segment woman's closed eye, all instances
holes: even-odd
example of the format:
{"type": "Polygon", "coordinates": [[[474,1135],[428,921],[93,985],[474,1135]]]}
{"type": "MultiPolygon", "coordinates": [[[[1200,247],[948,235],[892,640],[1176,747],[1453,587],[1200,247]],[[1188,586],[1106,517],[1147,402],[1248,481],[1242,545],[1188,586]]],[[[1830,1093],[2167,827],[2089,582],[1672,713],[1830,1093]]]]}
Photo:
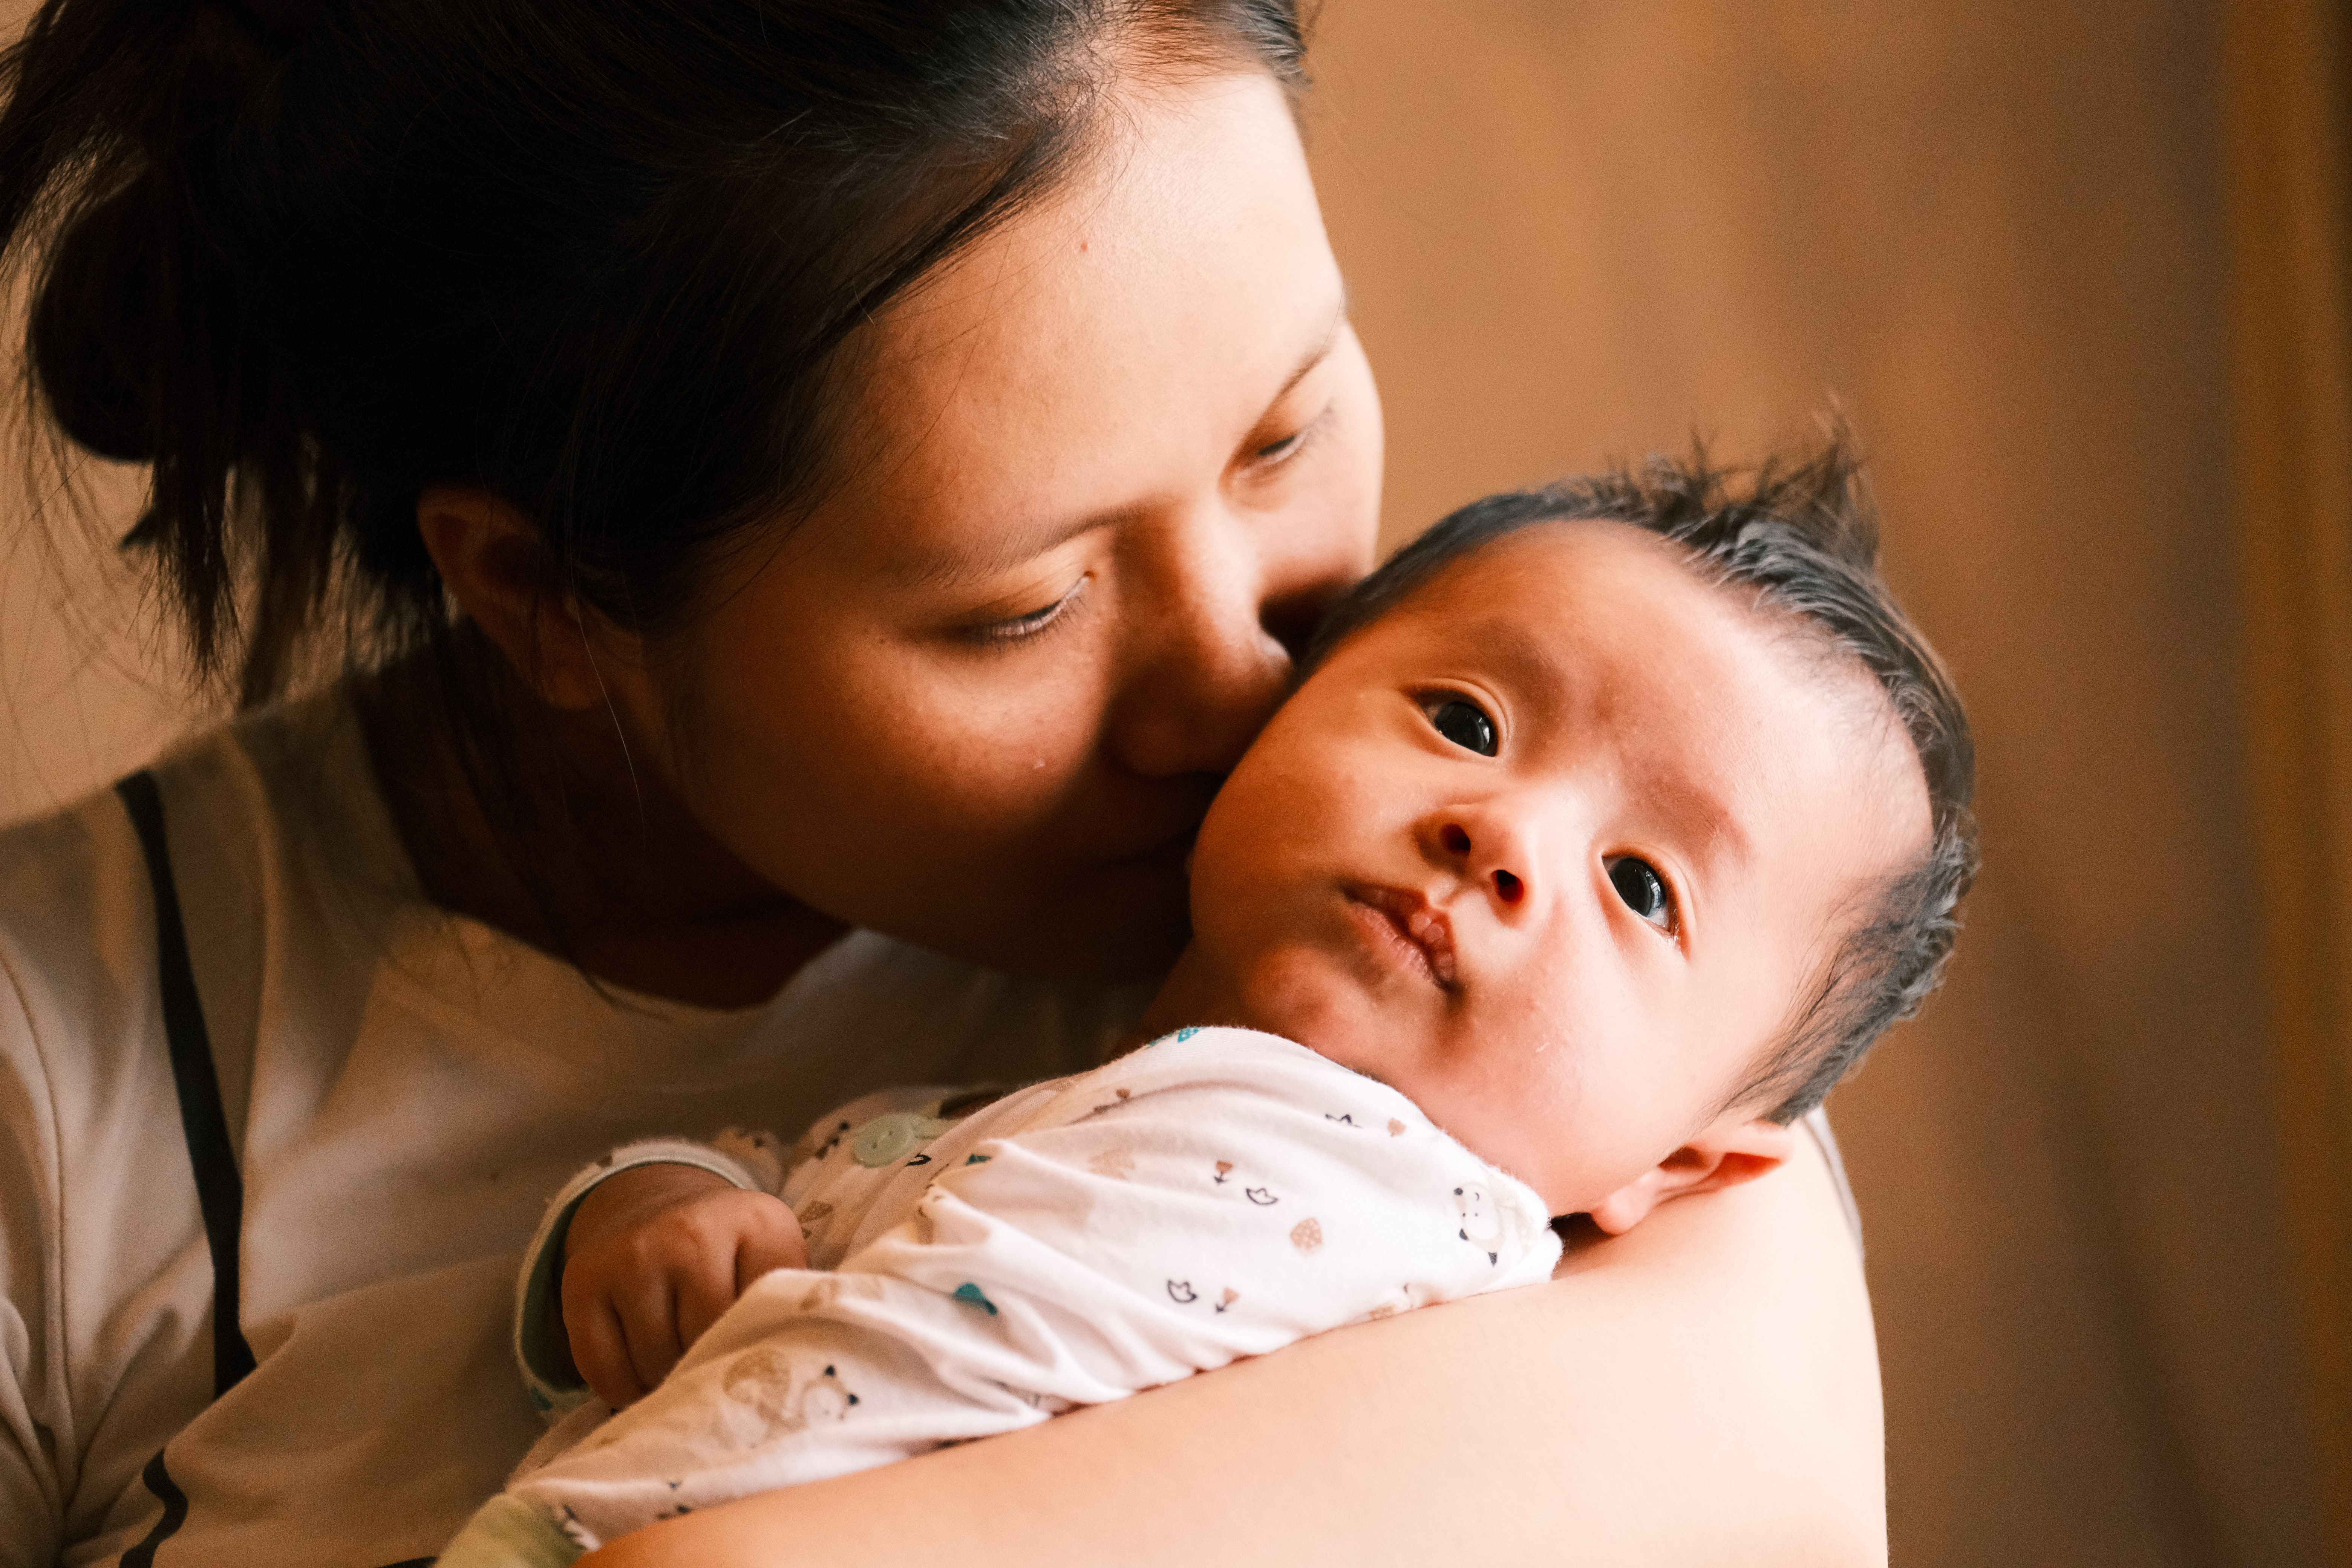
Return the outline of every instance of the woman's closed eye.
{"type": "Polygon", "coordinates": [[[1317,434],[1325,427],[1334,410],[1328,404],[1322,410],[1287,434],[1270,439],[1260,440],[1255,446],[1247,447],[1244,453],[1247,465],[1253,469],[1262,472],[1281,468],[1314,443],[1317,434]]]}
{"type": "Polygon", "coordinates": [[[1091,577],[1083,575],[1065,595],[1045,606],[1013,616],[986,622],[964,628],[962,635],[970,640],[992,648],[1008,647],[1034,639],[1064,619],[1076,608],[1091,577]]]}
{"type": "Polygon", "coordinates": [[[1306,443],[1309,432],[1303,430],[1261,447],[1252,453],[1253,461],[1265,465],[1277,464],[1296,455],[1306,443]]]}
{"type": "Polygon", "coordinates": [[[1663,931],[1673,932],[1678,924],[1673,894],[1667,883],[1653,866],[1634,855],[1608,858],[1603,863],[1609,879],[1620,900],[1637,916],[1663,931]]]}

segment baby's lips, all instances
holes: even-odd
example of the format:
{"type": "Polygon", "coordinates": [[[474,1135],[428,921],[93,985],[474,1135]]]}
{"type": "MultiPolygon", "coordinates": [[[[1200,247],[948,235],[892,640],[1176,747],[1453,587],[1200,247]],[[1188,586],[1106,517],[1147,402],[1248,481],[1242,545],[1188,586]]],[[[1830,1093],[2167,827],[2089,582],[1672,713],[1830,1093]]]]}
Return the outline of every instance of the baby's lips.
{"type": "Polygon", "coordinates": [[[1451,919],[1444,909],[1433,904],[1424,894],[1413,889],[1369,885],[1351,889],[1349,896],[1385,915],[1402,936],[1421,952],[1439,986],[1451,991],[1459,985],[1459,965],[1451,919]]]}
{"type": "Polygon", "coordinates": [[[1458,976],[1451,922],[1443,910],[1425,905],[1405,917],[1408,934],[1422,946],[1429,960],[1432,970],[1441,984],[1450,987],[1456,984],[1458,976]]]}

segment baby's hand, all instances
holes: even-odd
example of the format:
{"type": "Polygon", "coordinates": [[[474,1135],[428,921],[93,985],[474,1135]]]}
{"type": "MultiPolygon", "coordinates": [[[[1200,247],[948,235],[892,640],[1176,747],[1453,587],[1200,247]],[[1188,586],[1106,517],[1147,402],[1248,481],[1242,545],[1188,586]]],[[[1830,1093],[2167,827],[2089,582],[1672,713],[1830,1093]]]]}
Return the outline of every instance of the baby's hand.
{"type": "Polygon", "coordinates": [[[587,1385],[617,1410],[650,1391],[750,1283],[772,1268],[803,1267],[807,1253],[800,1226],[789,1206],[770,1194],[738,1189],[713,1173],[684,1164],[635,1166],[599,1184],[575,1210],[565,1237],[562,1280],[562,1315],[572,1362],[587,1385]]]}

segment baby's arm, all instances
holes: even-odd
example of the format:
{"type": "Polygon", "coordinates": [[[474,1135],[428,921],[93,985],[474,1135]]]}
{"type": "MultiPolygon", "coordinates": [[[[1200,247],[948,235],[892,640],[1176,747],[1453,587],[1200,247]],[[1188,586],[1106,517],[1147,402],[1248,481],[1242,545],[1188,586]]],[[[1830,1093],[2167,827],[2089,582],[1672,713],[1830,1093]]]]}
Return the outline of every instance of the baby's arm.
{"type": "Polygon", "coordinates": [[[1558,1250],[1534,1194],[1485,1168],[1392,1092],[1282,1041],[1226,1036],[1161,1047],[1026,1101],[1018,1126],[993,1136],[986,1121],[892,1156],[919,1201],[910,1218],[857,1247],[833,1275],[787,1269],[760,1279],[656,1393],[568,1453],[520,1479],[501,1507],[524,1507],[587,1544],[684,1509],[870,1467],[958,1440],[1014,1430],[1073,1405],[1101,1403],[1382,1311],[1546,1277],[1558,1250]]]}
{"type": "Polygon", "coordinates": [[[624,1146],[579,1173],[556,1194],[527,1254],[518,1290],[514,1339],[517,1357],[535,1402],[553,1418],[593,1395],[614,1408],[625,1406],[650,1389],[750,1280],[770,1268],[803,1265],[808,1235],[792,1215],[792,1184],[819,1153],[837,1146],[838,1132],[873,1116],[939,1101],[939,1091],[907,1087],[870,1095],[821,1120],[793,1150],[771,1133],[730,1129],[711,1143],[660,1138],[624,1146]]]}

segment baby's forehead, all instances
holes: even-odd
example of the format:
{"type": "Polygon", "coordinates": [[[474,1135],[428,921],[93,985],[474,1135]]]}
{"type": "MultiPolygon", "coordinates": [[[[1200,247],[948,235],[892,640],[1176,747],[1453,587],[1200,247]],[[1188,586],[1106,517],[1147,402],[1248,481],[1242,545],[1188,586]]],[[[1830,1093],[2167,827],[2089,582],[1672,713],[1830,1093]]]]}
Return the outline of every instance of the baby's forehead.
{"type": "Polygon", "coordinates": [[[1868,674],[1805,617],[1766,603],[1753,589],[1725,579],[1685,548],[1633,525],[1604,520],[1573,519],[1544,521],[1480,543],[1441,563],[1368,624],[1473,657],[1496,657],[1570,675],[1593,663],[1683,648],[1697,641],[1750,644],[1759,654],[1796,660],[1842,686],[1849,674],[1868,674]]]}
{"type": "MultiPolygon", "coordinates": [[[[1546,521],[1487,542],[1444,563],[1366,627],[1386,628],[1438,667],[1496,678],[1541,720],[1612,731],[1662,779],[1673,776],[1680,747],[1706,751],[1720,785],[1737,791],[1744,766],[1761,772],[1792,750],[1809,751],[1815,765],[1875,800],[1916,795],[1916,830],[1895,834],[1906,846],[1928,832],[1924,771],[1899,713],[1865,659],[1822,625],[1748,584],[1729,580],[1685,547],[1628,523],[1585,519],[1546,521]]],[[[1781,802],[1783,809],[1810,815],[1842,811],[1841,791],[1804,793],[1781,802]]]]}
{"type": "Polygon", "coordinates": [[[1732,579],[1694,550],[1640,527],[1612,519],[1551,519],[1470,548],[1437,569],[1371,624],[1417,616],[1431,636],[1478,646],[1502,636],[1520,649],[1549,645],[1566,661],[1596,652],[1588,627],[1562,611],[1618,611],[1641,619],[1641,636],[1664,639],[1727,625],[1764,649],[1801,668],[1824,697],[1866,728],[1899,721],[1883,687],[1861,655],[1820,622],[1752,584],[1732,579]],[[1578,595],[1575,590],[1593,586],[1598,578],[1599,595],[1578,595]],[[1510,614],[1513,599],[1529,613],[1510,614]],[[1528,593],[1496,593],[1504,584],[1528,593]]]}

